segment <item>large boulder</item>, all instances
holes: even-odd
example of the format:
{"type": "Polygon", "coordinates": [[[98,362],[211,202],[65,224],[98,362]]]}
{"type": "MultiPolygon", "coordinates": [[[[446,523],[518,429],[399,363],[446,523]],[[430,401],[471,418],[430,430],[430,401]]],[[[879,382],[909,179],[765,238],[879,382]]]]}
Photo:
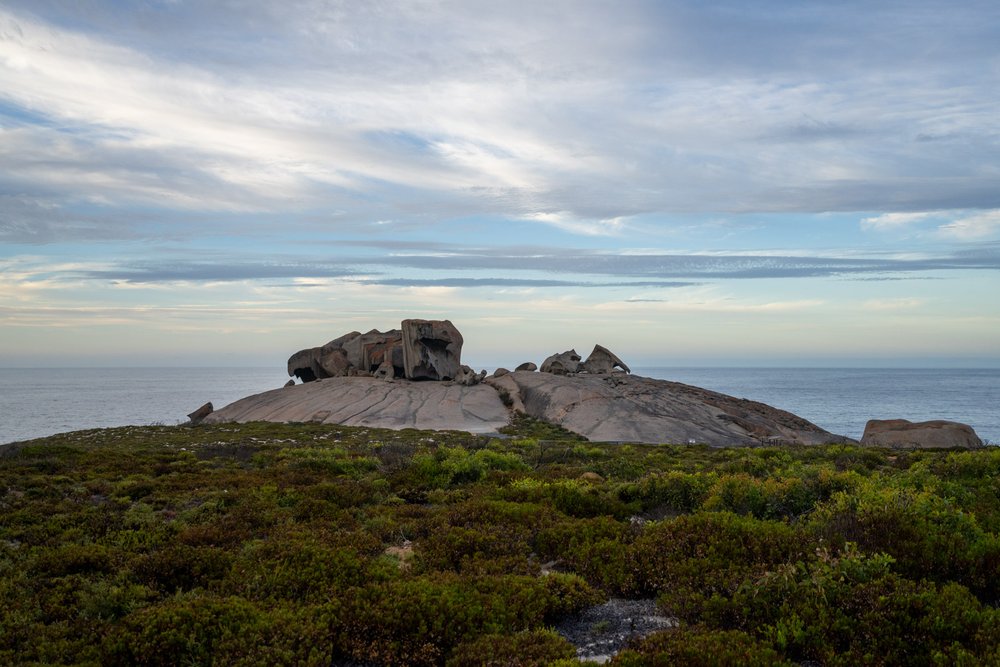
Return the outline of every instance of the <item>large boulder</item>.
{"type": "Polygon", "coordinates": [[[717,446],[749,445],[814,444],[851,441],[847,438],[830,433],[795,415],[765,404],[738,398],[683,384],[625,374],[567,375],[519,371],[497,378],[488,378],[484,381],[495,388],[503,401],[514,410],[562,427],[596,441],[615,441],[649,443],[702,443],[717,446]]]}
{"type": "Polygon", "coordinates": [[[861,441],[861,445],[897,448],[975,448],[984,445],[971,426],[959,422],[940,420],[913,422],[903,419],[871,420],[867,422],[861,441]]]}
{"type": "Polygon", "coordinates": [[[309,382],[330,377],[346,376],[352,367],[343,348],[345,344],[361,336],[359,332],[354,331],[339,337],[319,347],[305,349],[295,353],[288,359],[287,368],[289,376],[297,377],[303,382],[309,382]]]}
{"type": "Polygon", "coordinates": [[[582,363],[580,370],[592,374],[605,374],[613,372],[617,368],[627,373],[631,372],[628,366],[616,355],[606,348],[598,344],[594,348],[587,360],[582,363]]]}
{"type": "Polygon", "coordinates": [[[358,370],[373,373],[386,363],[394,367],[396,375],[402,375],[403,368],[402,331],[395,329],[384,332],[373,330],[350,339],[343,343],[343,350],[350,366],[358,370]]]}
{"type": "Polygon", "coordinates": [[[241,399],[206,416],[203,423],[266,421],[277,422],[315,422],[384,428],[453,429],[477,433],[493,433],[508,424],[509,414],[495,389],[485,385],[465,386],[450,382],[416,382],[398,381],[388,382],[372,377],[339,377],[269,391],[241,399]]]}
{"type": "Polygon", "coordinates": [[[402,351],[403,375],[409,380],[452,380],[459,376],[462,371],[461,356],[463,337],[456,327],[448,320],[434,320],[408,319],[402,322],[402,351]]]}
{"type": "Polygon", "coordinates": [[[549,373],[559,375],[564,375],[576,373],[580,368],[581,356],[573,349],[561,353],[553,354],[544,360],[539,371],[543,373],[549,373]]]}

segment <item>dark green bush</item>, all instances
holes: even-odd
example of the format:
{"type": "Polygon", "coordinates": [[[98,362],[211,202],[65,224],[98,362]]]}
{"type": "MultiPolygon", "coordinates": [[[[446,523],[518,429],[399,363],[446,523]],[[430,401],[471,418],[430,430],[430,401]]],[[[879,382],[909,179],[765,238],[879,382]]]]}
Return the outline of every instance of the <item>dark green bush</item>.
{"type": "Polygon", "coordinates": [[[724,512],[712,512],[682,516],[650,526],[636,540],[630,553],[631,567],[635,573],[638,590],[661,596],[661,600],[669,612],[696,623],[706,608],[733,595],[743,582],[781,564],[801,560],[811,553],[814,543],[802,528],[787,524],[724,512]]]}
{"type": "Polygon", "coordinates": [[[554,631],[544,630],[525,631],[510,635],[498,634],[485,635],[460,645],[453,651],[447,662],[447,667],[543,667],[561,659],[572,659],[576,657],[575,647],[554,631]]]}
{"type": "Polygon", "coordinates": [[[624,651],[613,658],[610,664],[616,667],[765,667],[790,665],[794,664],[783,659],[780,653],[743,632],[730,630],[715,630],[697,626],[658,633],[640,642],[633,648],[624,651]]]}

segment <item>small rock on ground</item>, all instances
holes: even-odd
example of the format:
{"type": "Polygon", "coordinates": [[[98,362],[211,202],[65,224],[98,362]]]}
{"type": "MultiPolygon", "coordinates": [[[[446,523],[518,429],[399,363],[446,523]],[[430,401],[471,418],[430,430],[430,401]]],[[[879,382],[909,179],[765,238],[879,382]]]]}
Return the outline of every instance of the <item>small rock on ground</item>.
{"type": "Polygon", "coordinates": [[[582,660],[604,663],[625,647],[630,639],[642,637],[677,625],[676,619],[664,616],[652,599],[640,600],[611,599],[604,603],[585,610],[579,614],[563,620],[555,629],[577,648],[577,657],[582,660]]]}

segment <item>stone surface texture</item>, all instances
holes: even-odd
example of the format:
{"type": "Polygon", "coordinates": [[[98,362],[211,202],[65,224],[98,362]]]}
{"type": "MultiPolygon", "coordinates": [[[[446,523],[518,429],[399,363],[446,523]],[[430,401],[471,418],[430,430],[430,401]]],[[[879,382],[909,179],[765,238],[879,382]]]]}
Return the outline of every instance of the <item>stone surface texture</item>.
{"type": "Polygon", "coordinates": [[[387,381],[365,377],[337,377],[274,390],[241,399],[214,412],[204,419],[204,423],[264,421],[287,422],[314,422],[399,429],[410,428],[442,430],[449,429],[480,433],[494,432],[508,423],[509,415],[495,390],[487,385],[465,386],[452,383],[432,382],[387,381]]]}
{"type": "Polygon", "coordinates": [[[598,344],[594,348],[587,360],[582,363],[579,370],[591,374],[604,374],[613,372],[617,368],[627,373],[631,372],[628,366],[616,355],[606,348],[598,344]]]}
{"type": "Polygon", "coordinates": [[[562,375],[575,373],[580,369],[581,357],[574,349],[560,353],[554,354],[545,359],[540,368],[540,372],[562,375]]]}
{"type": "Polygon", "coordinates": [[[447,380],[456,378],[462,370],[461,357],[463,337],[456,327],[448,320],[433,320],[407,319],[402,322],[403,375],[408,379],[447,380]]]}
{"type": "Polygon", "coordinates": [[[702,443],[719,446],[769,444],[818,444],[832,442],[850,442],[848,438],[830,433],[795,415],[764,404],[678,383],[625,374],[568,376],[520,371],[485,381],[506,395],[512,408],[582,435],[591,440],[649,443],[702,443]]]}
{"type": "Polygon", "coordinates": [[[409,319],[402,322],[401,329],[392,329],[384,332],[374,329],[363,334],[355,331],[336,338],[322,346],[298,351],[287,360],[288,375],[296,377],[305,383],[326,378],[373,375],[382,378],[404,377],[408,379],[445,380],[455,379],[461,368],[461,351],[463,340],[457,328],[449,320],[421,320],[409,319]]]}
{"type": "Polygon", "coordinates": [[[388,381],[362,377],[339,377],[287,387],[244,398],[205,417],[205,423],[261,421],[318,422],[391,428],[451,429],[490,434],[508,423],[512,409],[563,427],[595,441],[684,444],[690,442],[721,446],[772,444],[845,442],[849,439],[832,434],[792,414],[763,404],[681,384],[620,373],[600,375],[581,374],[573,376],[519,371],[468,386],[455,382],[416,382],[403,379],[388,381]]]}
{"type": "Polygon", "coordinates": [[[975,448],[984,445],[971,426],[959,422],[940,420],[913,422],[903,419],[892,420],[871,420],[867,422],[861,442],[864,446],[876,446],[896,448],[975,448]]]}

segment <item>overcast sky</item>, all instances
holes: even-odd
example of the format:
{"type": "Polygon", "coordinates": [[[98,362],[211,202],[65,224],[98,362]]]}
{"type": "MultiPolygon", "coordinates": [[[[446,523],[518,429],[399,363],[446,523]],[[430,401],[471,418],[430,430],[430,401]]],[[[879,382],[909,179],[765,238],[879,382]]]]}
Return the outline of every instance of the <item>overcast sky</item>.
{"type": "Polygon", "coordinates": [[[1000,365],[1000,3],[968,1],[494,2],[271,0],[1,0],[0,5],[0,365],[283,365],[288,355],[353,330],[394,328],[403,317],[448,318],[466,335],[465,359],[481,366],[512,365],[573,347],[584,353],[600,342],[634,365],[1000,365]]]}

